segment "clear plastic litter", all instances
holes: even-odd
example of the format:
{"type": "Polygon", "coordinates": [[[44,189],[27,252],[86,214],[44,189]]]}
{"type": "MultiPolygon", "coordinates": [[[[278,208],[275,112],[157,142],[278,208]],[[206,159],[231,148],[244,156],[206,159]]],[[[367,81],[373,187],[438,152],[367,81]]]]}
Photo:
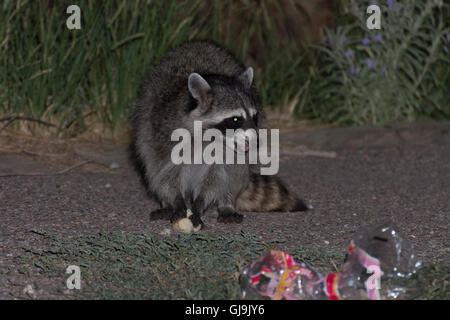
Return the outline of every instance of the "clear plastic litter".
{"type": "Polygon", "coordinates": [[[248,299],[265,298],[280,300],[356,300],[365,299],[376,300],[407,299],[412,297],[420,292],[420,283],[411,279],[421,267],[421,263],[415,255],[412,245],[400,236],[397,228],[390,223],[386,223],[380,226],[363,229],[356,234],[350,244],[348,253],[341,272],[330,273],[324,276],[314,270],[307,263],[295,261],[293,257],[284,252],[271,250],[262,256],[249,267],[243,270],[240,276],[240,283],[243,297],[248,299]]]}

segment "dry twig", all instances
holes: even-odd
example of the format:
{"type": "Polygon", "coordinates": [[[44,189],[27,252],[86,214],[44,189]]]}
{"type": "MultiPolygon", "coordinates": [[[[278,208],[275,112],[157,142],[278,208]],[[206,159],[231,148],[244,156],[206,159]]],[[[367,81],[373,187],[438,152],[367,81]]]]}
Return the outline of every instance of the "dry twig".
{"type": "Polygon", "coordinates": [[[20,116],[14,115],[13,116],[3,117],[5,118],[0,118],[0,122],[5,121],[7,122],[0,128],[0,133],[13,122],[17,120],[27,121],[36,122],[42,125],[44,125],[50,127],[56,127],[56,125],[42,120],[24,116],[20,116]]]}
{"type": "Polygon", "coordinates": [[[6,177],[10,177],[29,176],[50,176],[61,175],[66,173],[74,169],[82,166],[92,162],[92,160],[87,160],[69,167],[65,169],[59,171],[55,173],[22,173],[4,174],[0,174],[0,178],[6,177]]]}

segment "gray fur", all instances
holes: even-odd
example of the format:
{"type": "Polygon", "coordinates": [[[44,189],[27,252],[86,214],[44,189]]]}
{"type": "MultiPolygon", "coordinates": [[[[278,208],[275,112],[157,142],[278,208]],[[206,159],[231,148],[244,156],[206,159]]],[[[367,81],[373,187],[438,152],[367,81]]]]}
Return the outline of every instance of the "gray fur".
{"type": "Polygon", "coordinates": [[[237,199],[250,182],[251,171],[249,165],[204,165],[174,165],[171,160],[171,151],[176,142],[171,142],[170,136],[175,129],[182,128],[188,129],[193,135],[193,124],[196,119],[204,121],[204,130],[220,121],[224,114],[239,112],[245,115],[256,113],[259,118],[263,115],[258,98],[253,86],[253,68],[246,68],[227,51],[214,43],[201,41],[187,43],[171,51],[157,64],[152,68],[147,80],[141,89],[133,119],[133,142],[132,146],[138,165],[141,170],[149,192],[159,201],[162,207],[176,209],[177,196],[181,195],[188,208],[195,206],[195,200],[202,199],[198,215],[209,209],[229,208],[234,211],[237,199]]]}
{"type": "Polygon", "coordinates": [[[199,101],[199,103],[204,103],[211,91],[211,88],[205,79],[201,77],[202,76],[197,73],[192,73],[189,75],[188,82],[188,87],[191,94],[193,98],[199,101]]]}

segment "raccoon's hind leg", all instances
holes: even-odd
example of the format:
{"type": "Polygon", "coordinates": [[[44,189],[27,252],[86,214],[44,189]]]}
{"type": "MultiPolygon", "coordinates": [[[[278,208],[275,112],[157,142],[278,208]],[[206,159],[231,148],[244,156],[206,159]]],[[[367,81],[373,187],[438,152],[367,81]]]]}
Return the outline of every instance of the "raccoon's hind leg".
{"type": "Polygon", "coordinates": [[[225,207],[218,208],[218,215],[217,222],[224,223],[241,223],[243,219],[243,215],[236,212],[233,208],[229,206],[225,206],[225,207]]]}

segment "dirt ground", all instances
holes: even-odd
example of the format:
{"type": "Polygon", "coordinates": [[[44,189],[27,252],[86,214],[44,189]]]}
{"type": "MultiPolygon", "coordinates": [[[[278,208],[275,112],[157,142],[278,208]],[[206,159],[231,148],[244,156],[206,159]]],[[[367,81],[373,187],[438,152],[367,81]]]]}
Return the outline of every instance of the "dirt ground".
{"type": "MultiPolygon", "coordinates": [[[[399,125],[381,128],[364,127],[356,128],[325,128],[302,130],[288,130],[281,135],[281,155],[280,174],[300,196],[306,199],[313,209],[305,213],[246,213],[242,224],[220,224],[210,217],[205,218],[204,233],[232,235],[244,230],[258,235],[265,239],[283,238],[290,247],[301,245],[313,248],[329,248],[344,252],[354,233],[362,227],[377,224],[388,219],[394,221],[406,239],[414,244],[418,256],[426,263],[450,263],[449,211],[450,205],[450,123],[421,122],[413,125],[399,125]]],[[[167,221],[149,222],[149,214],[156,206],[147,196],[128,160],[126,143],[107,141],[91,142],[72,140],[62,141],[25,137],[3,132],[0,136],[0,267],[14,265],[14,258],[22,254],[21,248],[26,245],[38,248],[43,245],[40,236],[32,231],[39,230],[62,235],[94,234],[100,232],[160,233],[170,225],[167,221]]],[[[0,283],[0,299],[11,299],[9,283],[3,279],[0,283]]]]}

